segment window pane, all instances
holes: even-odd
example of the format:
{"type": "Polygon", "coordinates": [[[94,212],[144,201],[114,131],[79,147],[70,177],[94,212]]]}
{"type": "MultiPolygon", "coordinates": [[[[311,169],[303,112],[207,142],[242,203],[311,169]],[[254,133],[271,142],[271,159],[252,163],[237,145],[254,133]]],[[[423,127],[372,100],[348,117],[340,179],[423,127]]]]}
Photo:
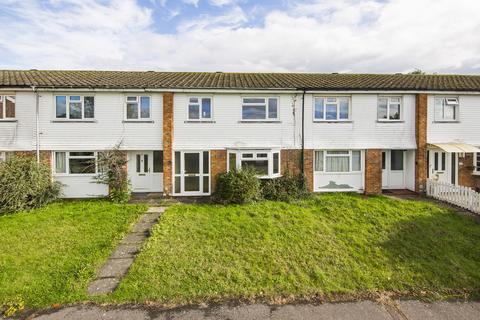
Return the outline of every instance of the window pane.
{"type": "Polygon", "coordinates": [[[153,172],[156,173],[162,173],[163,171],[163,151],[153,151],[153,172]]]}
{"type": "Polygon", "coordinates": [[[264,98],[244,98],[243,101],[243,103],[256,103],[256,104],[260,103],[265,104],[265,102],[266,102],[264,98]]]}
{"type": "Polygon", "coordinates": [[[260,160],[252,161],[248,160],[250,161],[242,161],[241,165],[243,170],[244,169],[249,168],[253,169],[256,173],[258,175],[268,175],[268,160],[260,160]]]}
{"type": "Polygon", "coordinates": [[[455,111],[456,107],[451,105],[445,105],[444,108],[444,119],[449,120],[454,120],[456,118],[455,113],[455,111]]]}
{"type": "Polygon", "coordinates": [[[84,117],[87,118],[94,118],[94,97],[84,97],[84,117]]]}
{"type": "Polygon", "coordinates": [[[339,119],[340,119],[344,120],[349,118],[349,106],[348,99],[344,98],[342,98],[338,100],[340,104],[339,119]]]}
{"type": "Polygon", "coordinates": [[[94,174],[95,172],[95,162],[93,159],[87,158],[78,158],[80,159],[75,158],[71,159],[69,159],[69,163],[70,173],[73,174],[94,174]]]}
{"type": "Polygon", "coordinates": [[[211,118],[211,99],[209,98],[202,98],[202,118],[211,118]]]}
{"type": "Polygon", "coordinates": [[[197,103],[195,104],[199,103],[199,99],[197,98],[190,98],[189,101],[191,103],[197,103]]]}
{"type": "Polygon", "coordinates": [[[15,97],[11,96],[7,96],[6,98],[5,96],[5,109],[6,107],[5,113],[5,117],[8,118],[15,118],[15,97]]]}
{"type": "Polygon", "coordinates": [[[391,153],[391,170],[403,170],[403,151],[401,150],[392,150],[391,153]]]}
{"type": "Polygon", "coordinates": [[[128,103],[127,106],[127,119],[138,119],[138,103],[128,103]]]}
{"type": "Polygon", "coordinates": [[[199,119],[200,117],[199,109],[199,105],[197,104],[193,104],[189,105],[189,116],[188,114],[189,119],[199,119]]]}
{"type": "Polygon", "coordinates": [[[199,176],[195,176],[191,177],[188,176],[184,178],[185,184],[185,191],[200,191],[200,178],[199,176]]]}
{"type": "Polygon", "coordinates": [[[175,151],[175,174],[180,174],[181,170],[181,153],[177,151],[176,153],[175,151]]]}
{"type": "Polygon", "coordinates": [[[56,99],[56,118],[66,118],[66,96],[57,96],[56,99]]]}
{"type": "Polygon", "coordinates": [[[149,156],[146,154],[144,154],[144,171],[142,172],[149,172],[149,156]]]}
{"type": "Polygon", "coordinates": [[[437,171],[439,170],[438,161],[438,152],[435,152],[434,155],[434,170],[437,171]]]}
{"type": "Polygon", "coordinates": [[[388,100],[385,98],[381,98],[379,99],[378,110],[378,119],[383,120],[383,119],[387,119],[387,110],[388,100]]]}
{"type": "Polygon", "coordinates": [[[444,152],[442,152],[442,171],[445,171],[446,167],[446,153],[444,152]]]}
{"type": "Polygon", "coordinates": [[[236,170],[236,153],[229,153],[229,170],[236,170]]]}
{"type": "Polygon", "coordinates": [[[315,151],[315,171],[319,171],[319,172],[323,171],[324,155],[323,151],[315,151]]]}
{"type": "Polygon", "coordinates": [[[442,98],[436,98],[435,101],[435,119],[438,120],[442,120],[443,118],[443,109],[444,99],[442,98]]]}
{"type": "Polygon", "coordinates": [[[208,151],[204,151],[203,154],[203,172],[204,174],[208,174],[209,172],[209,155],[208,151]]]}
{"type": "Polygon", "coordinates": [[[324,98],[315,98],[314,111],[314,118],[317,119],[324,119],[324,98]]]}
{"type": "Polygon", "coordinates": [[[332,157],[328,156],[326,158],[326,172],[349,172],[349,165],[350,157],[348,156],[336,156],[332,157]]]}
{"type": "Polygon", "coordinates": [[[64,152],[55,152],[55,172],[58,173],[66,173],[66,153],[64,152]]]}
{"type": "Polygon", "coordinates": [[[243,155],[242,153],[242,158],[253,158],[253,153],[244,153],[243,155]]]}
{"type": "Polygon", "coordinates": [[[200,172],[200,157],[199,153],[184,153],[184,162],[185,160],[184,166],[185,174],[199,174],[200,172]]]}
{"type": "Polygon", "coordinates": [[[268,154],[266,153],[258,153],[257,156],[257,158],[268,158],[268,154]]]}
{"type": "Polygon", "coordinates": [[[277,114],[278,106],[278,100],[275,98],[270,98],[268,101],[268,117],[273,119],[277,118],[278,112],[277,114]]]}
{"type": "Polygon", "coordinates": [[[382,169],[385,170],[386,168],[386,152],[382,152],[382,169]]]}
{"type": "Polygon", "coordinates": [[[181,193],[181,177],[175,177],[175,193],[181,193]]]}
{"type": "Polygon", "coordinates": [[[400,104],[390,104],[389,117],[392,120],[399,120],[400,118],[400,104]]]}
{"type": "Polygon", "coordinates": [[[136,156],[136,172],[139,173],[141,172],[141,156],[142,155],[138,154],[136,156]]]}
{"type": "Polygon", "coordinates": [[[480,153],[476,153],[476,167],[477,171],[480,171],[480,153]]]}
{"type": "Polygon", "coordinates": [[[94,152],[71,152],[69,153],[70,157],[94,157],[94,152]]]}
{"type": "Polygon", "coordinates": [[[150,118],[150,97],[141,97],[140,100],[141,118],[150,118]]]}
{"type": "Polygon", "coordinates": [[[245,104],[242,108],[242,118],[245,119],[266,119],[266,111],[264,106],[245,106],[245,104]]]}
{"type": "Polygon", "coordinates": [[[70,101],[76,101],[74,102],[81,101],[81,97],[79,96],[71,96],[69,97],[70,101]]]}
{"type": "Polygon", "coordinates": [[[204,177],[203,178],[203,193],[208,193],[209,191],[209,178],[210,177],[206,176],[204,177]]]}
{"type": "Polygon", "coordinates": [[[127,101],[130,102],[137,102],[137,97],[135,96],[129,96],[128,98],[127,96],[127,101]]]}
{"type": "Polygon", "coordinates": [[[335,104],[327,104],[326,107],[326,119],[329,120],[336,120],[337,118],[337,105],[335,104]]]}
{"type": "Polygon", "coordinates": [[[361,152],[359,151],[352,151],[352,171],[361,171],[361,152]]]}
{"type": "Polygon", "coordinates": [[[82,119],[82,103],[80,102],[70,102],[69,107],[69,118],[72,119],[82,119]]]}
{"type": "Polygon", "coordinates": [[[279,153],[273,153],[273,174],[278,174],[279,172],[279,153]]]}

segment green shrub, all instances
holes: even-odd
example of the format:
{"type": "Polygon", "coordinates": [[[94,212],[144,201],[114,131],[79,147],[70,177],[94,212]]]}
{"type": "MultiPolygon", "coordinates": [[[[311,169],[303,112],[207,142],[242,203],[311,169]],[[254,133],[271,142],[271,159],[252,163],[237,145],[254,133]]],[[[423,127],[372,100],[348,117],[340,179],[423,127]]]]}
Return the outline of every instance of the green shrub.
{"type": "Polygon", "coordinates": [[[261,199],[261,193],[260,182],[254,171],[250,169],[244,170],[232,170],[219,176],[217,181],[215,197],[217,201],[227,204],[243,204],[253,202],[261,199]]]}
{"type": "Polygon", "coordinates": [[[96,178],[99,183],[109,185],[109,199],[115,203],[125,203],[129,201],[131,197],[131,186],[126,167],[127,165],[127,158],[125,152],[120,150],[118,145],[111,150],[107,150],[99,153],[98,160],[98,165],[101,170],[99,174],[96,178]]]}
{"type": "Polygon", "coordinates": [[[304,198],[309,195],[306,185],[305,175],[301,174],[297,175],[292,175],[287,171],[283,176],[278,178],[266,180],[262,181],[262,194],[263,198],[267,200],[278,201],[283,201],[288,202],[292,200],[304,198]]]}
{"type": "Polygon", "coordinates": [[[50,165],[42,163],[37,163],[34,157],[24,156],[19,157],[13,157],[0,164],[0,213],[8,213],[40,207],[45,205],[53,201],[59,197],[61,189],[61,184],[52,180],[50,165]]]}

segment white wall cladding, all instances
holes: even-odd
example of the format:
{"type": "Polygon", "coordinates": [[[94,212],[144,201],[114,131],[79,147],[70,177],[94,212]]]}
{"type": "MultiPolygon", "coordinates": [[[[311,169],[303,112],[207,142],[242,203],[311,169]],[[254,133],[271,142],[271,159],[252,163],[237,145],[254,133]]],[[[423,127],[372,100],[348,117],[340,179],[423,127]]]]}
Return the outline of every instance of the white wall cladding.
{"type": "Polygon", "coordinates": [[[236,147],[244,147],[295,148],[300,146],[300,118],[301,94],[264,94],[225,94],[221,93],[213,94],[188,94],[180,93],[174,95],[174,148],[186,150],[201,149],[220,149],[236,147]],[[241,110],[242,96],[265,97],[279,97],[279,123],[241,123],[241,110]],[[201,96],[212,97],[212,111],[214,123],[187,123],[188,100],[189,96],[201,96]],[[294,112],[296,112],[297,121],[295,121],[294,112]]]}
{"type": "Polygon", "coordinates": [[[67,198],[83,198],[102,197],[108,195],[108,185],[100,184],[96,181],[94,177],[90,176],[62,176],[54,175],[54,179],[62,183],[63,184],[62,191],[62,197],[67,198]]]}
{"type": "Polygon", "coordinates": [[[15,109],[16,122],[8,122],[0,121],[0,150],[5,151],[21,151],[34,149],[35,135],[35,95],[31,92],[17,92],[16,95],[16,111],[15,109]]]}
{"type": "MultiPolygon", "coordinates": [[[[377,94],[355,94],[351,95],[351,122],[342,123],[338,122],[313,122],[313,96],[336,95],[333,93],[324,94],[321,93],[313,95],[307,95],[305,101],[305,147],[308,149],[369,149],[373,148],[386,149],[416,149],[415,132],[415,95],[402,95],[402,102],[403,122],[382,123],[377,121],[377,94]]],[[[338,94],[338,96],[350,96],[343,94],[338,94]]],[[[392,96],[401,96],[393,94],[392,96]]]]}
{"type": "MultiPolygon", "coordinates": [[[[151,114],[153,123],[132,122],[124,123],[124,104],[126,93],[95,93],[95,123],[80,123],[76,122],[68,123],[51,122],[55,119],[54,93],[42,92],[39,100],[40,108],[40,146],[42,150],[66,150],[70,151],[83,150],[87,151],[107,149],[122,141],[122,149],[149,150],[155,150],[162,149],[162,134],[163,104],[162,95],[158,93],[144,94],[151,96],[151,114]]],[[[141,95],[136,92],[130,95],[141,95]]],[[[31,108],[34,110],[34,103],[31,108]]]]}
{"type": "MultiPolygon", "coordinates": [[[[434,105],[435,95],[428,95],[428,110],[427,133],[427,139],[428,143],[441,143],[458,142],[467,143],[480,146],[480,132],[479,128],[480,122],[480,95],[457,95],[459,99],[459,121],[455,122],[435,122],[434,109],[434,105]]],[[[456,95],[447,95],[450,96],[456,97],[456,95]]]]}

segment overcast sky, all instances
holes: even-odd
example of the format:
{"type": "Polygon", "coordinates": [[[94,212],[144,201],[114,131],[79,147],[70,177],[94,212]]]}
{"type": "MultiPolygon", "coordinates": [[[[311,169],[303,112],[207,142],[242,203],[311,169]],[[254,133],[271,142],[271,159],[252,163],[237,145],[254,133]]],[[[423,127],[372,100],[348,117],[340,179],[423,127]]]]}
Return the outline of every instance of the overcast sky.
{"type": "Polygon", "coordinates": [[[263,1],[241,0],[30,0],[0,0],[0,69],[71,69],[209,71],[289,71],[312,72],[406,72],[418,68],[430,73],[480,73],[480,0],[269,0],[263,1]]]}

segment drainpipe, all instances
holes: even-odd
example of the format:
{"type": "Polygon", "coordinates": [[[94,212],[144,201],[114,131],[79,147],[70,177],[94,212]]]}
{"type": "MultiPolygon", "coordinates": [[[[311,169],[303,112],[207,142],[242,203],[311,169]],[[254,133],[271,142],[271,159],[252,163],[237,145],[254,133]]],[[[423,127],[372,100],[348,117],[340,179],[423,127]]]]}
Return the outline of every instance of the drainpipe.
{"type": "Polygon", "coordinates": [[[35,100],[36,120],[36,157],[37,163],[40,163],[40,142],[39,123],[39,100],[37,88],[35,86],[31,86],[33,92],[34,92],[35,96],[35,100]]]}
{"type": "Polygon", "coordinates": [[[305,97],[306,89],[301,89],[303,90],[302,95],[302,117],[301,136],[301,170],[303,176],[305,173],[304,164],[304,160],[305,140],[305,97]]]}

